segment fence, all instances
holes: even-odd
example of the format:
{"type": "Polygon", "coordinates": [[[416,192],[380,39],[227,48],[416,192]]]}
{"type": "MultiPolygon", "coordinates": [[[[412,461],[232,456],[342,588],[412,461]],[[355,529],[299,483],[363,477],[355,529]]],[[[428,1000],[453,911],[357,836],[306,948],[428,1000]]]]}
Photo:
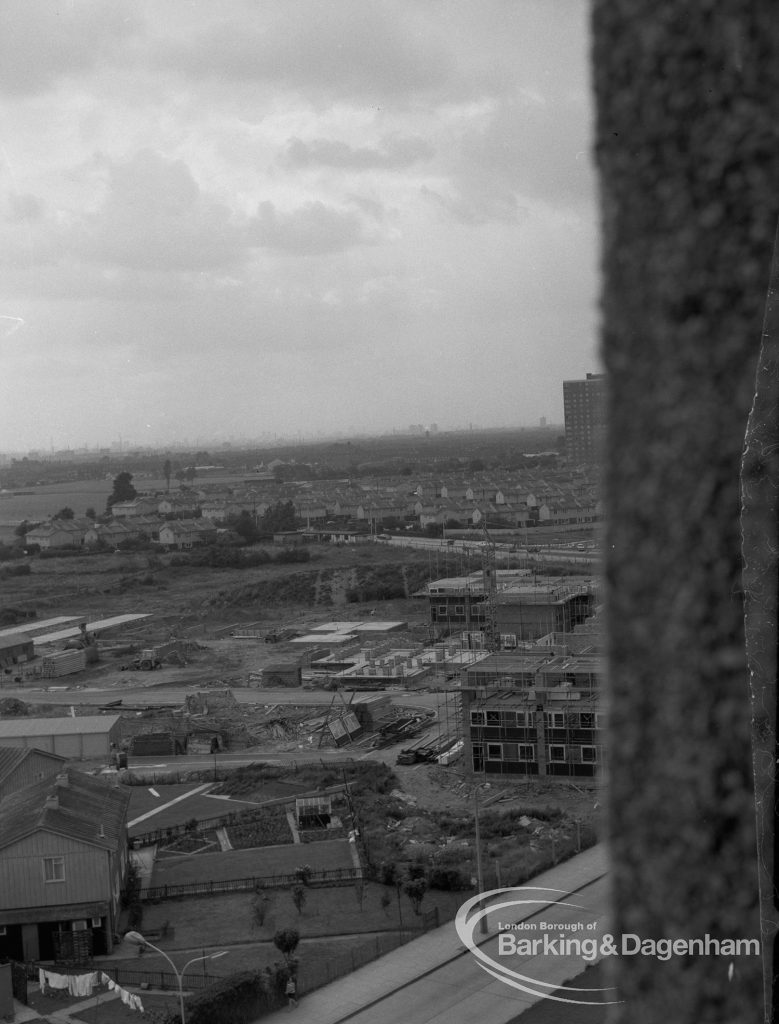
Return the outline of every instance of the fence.
{"type": "MultiPolygon", "coordinates": [[[[231,879],[175,884],[147,888],[140,893],[141,900],[145,902],[154,902],[188,896],[208,896],[234,892],[253,891],[257,889],[291,886],[301,882],[300,876],[295,872],[291,873],[231,879]]],[[[308,886],[323,885],[349,885],[362,876],[362,872],[355,867],[347,868],[312,871],[307,880],[308,886]]]]}
{"type": "Polygon", "coordinates": [[[434,908],[422,913],[417,920],[418,927],[414,929],[406,929],[401,932],[389,932],[366,937],[362,947],[312,961],[306,958],[302,958],[299,965],[297,979],[299,995],[310,992],[339,978],[380,957],[439,925],[438,909],[434,908]]]}
{"type": "MultiPolygon", "coordinates": [[[[119,985],[139,987],[147,984],[149,988],[178,990],[178,981],[174,972],[161,970],[141,970],[101,962],[97,965],[93,963],[77,966],[72,965],[40,964],[36,962],[26,962],[16,967],[23,968],[28,981],[38,981],[40,969],[70,976],[98,971],[103,972],[119,985]]],[[[206,973],[187,971],[185,978],[184,990],[201,990],[221,980],[222,976],[210,975],[206,973]]]]}

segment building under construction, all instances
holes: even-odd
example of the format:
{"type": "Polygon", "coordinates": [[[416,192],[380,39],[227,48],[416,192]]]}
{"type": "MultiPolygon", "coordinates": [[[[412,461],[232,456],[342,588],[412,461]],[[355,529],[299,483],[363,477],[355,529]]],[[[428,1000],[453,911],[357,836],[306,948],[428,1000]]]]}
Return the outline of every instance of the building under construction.
{"type": "Polygon", "coordinates": [[[602,662],[597,656],[547,653],[541,647],[533,652],[491,655],[464,672],[461,691],[465,762],[473,772],[488,775],[579,777],[596,776],[601,763],[605,731],[605,717],[601,702],[602,662]]]}
{"type": "Polygon", "coordinates": [[[510,649],[521,643],[532,642],[551,633],[570,633],[594,612],[596,597],[595,585],[591,579],[538,576],[527,570],[498,570],[485,579],[484,572],[476,572],[467,576],[440,579],[429,583],[426,592],[429,604],[431,624],[440,632],[486,632],[493,621],[497,647],[510,649]]]}

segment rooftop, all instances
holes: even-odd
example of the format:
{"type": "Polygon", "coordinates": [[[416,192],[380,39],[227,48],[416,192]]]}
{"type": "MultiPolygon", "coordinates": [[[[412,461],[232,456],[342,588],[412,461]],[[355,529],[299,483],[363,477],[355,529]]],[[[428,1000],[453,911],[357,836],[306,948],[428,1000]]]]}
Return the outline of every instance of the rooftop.
{"type": "Polygon", "coordinates": [[[29,757],[37,754],[60,762],[64,765],[68,759],[47,751],[41,751],[35,748],[5,747],[0,746],[0,783],[6,778],[29,757]]]}
{"type": "Polygon", "coordinates": [[[125,789],[113,786],[73,769],[66,769],[60,775],[24,787],[0,801],[0,848],[7,847],[40,830],[54,833],[107,849],[115,849],[122,837],[130,795],[125,789]]]}
{"type": "Polygon", "coordinates": [[[90,734],[107,733],[120,719],[120,715],[101,715],[95,716],[36,718],[17,718],[0,720],[0,743],[2,738],[59,735],[90,734]]]}

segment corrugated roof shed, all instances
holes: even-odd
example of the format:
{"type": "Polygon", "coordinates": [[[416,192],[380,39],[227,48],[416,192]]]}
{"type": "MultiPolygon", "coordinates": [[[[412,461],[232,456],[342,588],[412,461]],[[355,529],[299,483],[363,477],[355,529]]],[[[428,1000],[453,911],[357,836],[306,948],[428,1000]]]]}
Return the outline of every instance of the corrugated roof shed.
{"type": "Polygon", "coordinates": [[[0,745],[4,737],[25,737],[56,735],[100,734],[109,732],[120,719],[120,715],[104,715],[99,716],[36,718],[28,718],[22,717],[11,719],[0,720],[0,745]]]}
{"type": "Polygon", "coordinates": [[[25,787],[0,801],[0,848],[5,848],[38,831],[46,831],[110,850],[116,849],[122,837],[130,798],[129,792],[122,787],[117,787],[72,769],[67,769],[59,775],[25,787]]]}

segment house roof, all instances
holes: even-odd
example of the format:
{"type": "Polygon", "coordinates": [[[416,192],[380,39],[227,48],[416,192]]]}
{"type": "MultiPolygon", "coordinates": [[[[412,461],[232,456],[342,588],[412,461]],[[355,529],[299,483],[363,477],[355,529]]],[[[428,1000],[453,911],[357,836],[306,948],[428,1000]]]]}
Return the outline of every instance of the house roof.
{"type": "Polygon", "coordinates": [[[116,849],[122,838],[130,797],[129,792],[123,788],[113,786],[73,769],[67,769],[59,775],[24,787],[0,801],[0,849],[7,847],[36,832],[44,831],[60,835],[104,849],[116,849]]]}
{"type": "Polygon", "coordinates": [[[63,765],[67,762],[67,758],[45,751],[34,748],[4,747],[0,745],[0,785],[4,782],[6,778],[30,757],[36,755],[56,761],[63,765]]]}
{"type": "Polygon", "coordinates": [[[120,715],[104,715],[100,716],[36,718],[21,718],[0,720],[0,743],[3,737],[24,737],[57,735],[92,734],[107,733],[120,719],[120,715]]]}

